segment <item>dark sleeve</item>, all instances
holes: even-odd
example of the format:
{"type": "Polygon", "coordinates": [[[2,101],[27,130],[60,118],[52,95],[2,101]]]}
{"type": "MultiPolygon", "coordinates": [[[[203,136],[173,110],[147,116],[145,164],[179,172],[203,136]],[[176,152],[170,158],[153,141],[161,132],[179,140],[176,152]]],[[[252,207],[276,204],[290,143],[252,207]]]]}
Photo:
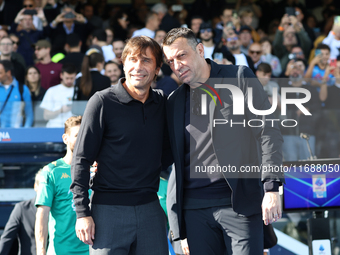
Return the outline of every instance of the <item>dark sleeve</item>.
{"type": "MultiPolygon", "coordinates": [[[[168,173],[170,165],[173,163],[173,157],[171,148],[167,122],[167,118],[165,116],[165,122],[164,133],[163,144],[162,161],[162,170],[163,172],[167,172],[166,176],[170,175],[168,173]]],[[[168,177],[167,178],[168,180],[168,177]]]]}
{"type": "Polygon", "coordinates": [[[251,100],[255,109],[260,110],[267,110],[271,108],[271,104],[269,102],[268,97],[263,88],[260,82],[252,71],[248,68],[244,66],[239,66],[238,75],[241,90],[243,91],[245,103],[248,107],[245,110],[247,120],[254,119],[261,119],[264,123],[264,125],[257,127],[252,127],[251,130],[255,138],[259,141],[262,154],[262,167],[267,167],[267,171],[262,171],[262,181],[264,182],[269,181],[284,182],[283,171],[272,171],[273,167],[282,167],[282,147],[283,139],[277,121],[267,121],[265,120],[275,119],[274,114],[266,115],[256,115],[249,110],[248,99],[249,94],[248,92],[248,88],[252,87],[252,96],[251,100]]]}
{"type": "Polygon", "coordinates": [[[76,207],[76,213],[78,218],[82,217],[91,216],[89,208],[89,194],[88,194],[90,175],[90,167],[96,159],[100,148],[105,126],[104,113],[104,107],[103,98],[96,94],[91,97],[87,104],[82,120],[75,147],[73,154],[71,169],[72,184],[71,184],[70,188],[73,193],[74,202],[76,207]]]}
{"type": "Polygon", "coordinates": [[[21,221],[22,208],[20,203],[17,203],[12,211],[8,221],[6,225],[0,240],[0,253],[1,255],[5,255],[10,254],[11,249],[13,242],[17,239],[18,233],[20,229],[21,221]]]}

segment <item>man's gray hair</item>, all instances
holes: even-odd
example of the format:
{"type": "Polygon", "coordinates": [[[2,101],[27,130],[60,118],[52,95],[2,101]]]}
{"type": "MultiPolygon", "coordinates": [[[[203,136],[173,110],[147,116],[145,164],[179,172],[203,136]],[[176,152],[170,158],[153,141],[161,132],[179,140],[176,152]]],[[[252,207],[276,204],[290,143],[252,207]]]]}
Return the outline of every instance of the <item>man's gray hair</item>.
{"type": "Polygon", "coordinates": [[[196,50],[196,47],[198,44],[196,37],[192,30],[188,28],[180,27],[182,28],[174,28],[168,32],[166,36],[163,41],[163,47],[166,46],[170,46],[173,42],[179,38],[183,38],[187,39],[188,44],[192,47],[193,50],[196,50]]]}
{"type": "Polygon", "coordinates": [[[167,6],[165,4],[161,3],[158,3],[152,6],[154,7],[151,8],[151,12],[152,11],[156,13],[162,13],[166,14],[168,10],[167,11],[167,6]]]}

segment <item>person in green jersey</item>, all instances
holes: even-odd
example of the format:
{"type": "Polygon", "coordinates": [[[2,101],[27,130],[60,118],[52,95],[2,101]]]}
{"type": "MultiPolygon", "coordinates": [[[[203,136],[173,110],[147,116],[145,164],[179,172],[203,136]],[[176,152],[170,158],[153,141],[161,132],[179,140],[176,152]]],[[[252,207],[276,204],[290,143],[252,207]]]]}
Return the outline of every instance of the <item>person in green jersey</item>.
{"type": "Polygon", "coordinates": [[[65,132],[62,137],[64,142],[67,146],[67,152],[65,156],[45,166],[42,171],[39,178],[40,183],[35,203],[37,210],[35,228],[35,235],[37,251],[37,255],[54,254],[60,255],[81,254],[89,254],[89,246],[80,241],[76,235],[75,228],[76,218],[75,207],[73,201],[73,195],[69,188],[71,184],[71,164],[73,152],[82,118],[81,116],[74,116],[67,119],[65,123],[65,132]],[[49,243],[46,254],[47,239],[49,233],[49,243]]]}

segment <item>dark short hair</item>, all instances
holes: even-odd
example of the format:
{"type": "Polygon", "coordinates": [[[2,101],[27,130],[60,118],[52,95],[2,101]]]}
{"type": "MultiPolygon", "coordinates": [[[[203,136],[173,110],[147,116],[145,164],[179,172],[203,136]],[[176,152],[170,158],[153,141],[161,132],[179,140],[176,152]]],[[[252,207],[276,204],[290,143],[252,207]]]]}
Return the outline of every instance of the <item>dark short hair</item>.
{"type": "Polygon", "coordinates": [[[272,69],[270,65],[267,63],[260,63],[257,68],[257,71],[261,71],[265,73],[272,73],[272,69]]]}
{"type": "Polygon", "coordinates": [[[183,38],[187,39],[188,44],[195,50],[198,43],[195,35],[191,29],[183,27],[179,28],[174,28],[168,32],[166,36],[163,41],[163,46],[170,46],[173,42],[179,38],[183,38]]]}
{"type": "Polygon", "coordinates": [[[321,43],[319,43],[316,48],[317,49],[321,49],[319,50],[324,49],[330,51],[330,47],[328,45],[321,43]]]}
{"type": "Polygon", "coordinates": [[[306,68],[307,66],[307,64],[306,60],[299,58],[294,58],[294,61],[297,62],[302,62],[303,63],[306,68]]]}
{"type": "Polygon", "coordinates": [[[73,116],[71,117],[70,117],[65,121],[64,126],[64,132],[65,134],[69,133],[70,129],[73,127],[78,126],[80,125],[82,120],[82,116],[73,116]]]}
{"type": "Polygon", "coordinates": [[[190,25],[192,21],[194,19],[202,19],[200,20],[204,21],[203,17],[198,15],[193,15],[195,16],[192,16],[190,20],[190,25]]]}
{"type": "Polygon", "coordinates": [[[78,47],[81,40],[78,34],[74,33],[70,33],[72,34],[67,35],[66,40],[66,42],[71,48],[78,47]]]}
{"type": "Polygon", "coordinates": [[[270,37],[264,37],[262,38],[261,38],[259,42],[262,44],[264,42],[270,42],[268,43],[272,44],[272,41],[268,38],[270,37]]]}
{"type": "Polygon", "coordinates": [[[93,38],[97,38],[100,41],[106,41],[107,37],[107,35],[104,29],[97,29],[92,32],[92,36],[93,38]]]}
{"type": "Polygon", "coordinates": [[[120,68],[119,64],[115,62],[110,60],[111,61],[107,61],[104,65],[104,69],[105,69],[107,65],[112,64],[116,65],[119,69],[120,68]]]}
{"type": "Polygon", "coordinates": [[[149,37],[145,36],[137,36],[128,40],[126,45],[123,51],[121,59],[124,64],[126,58],[130,53],[135,52],[139,55],[142,54],[146,54],[147,47],[148,49],[149,47],[151,51],[156,60],[156,68],[161,67],[162,63],[162,50],[158,43],[153,39],[149,37]]]}
{"type": "Polygon", "coordinates": [[[8,71],[12,71],[11,72],[12,77],[14,73],[14,68],[12,62],[9,60],[0,60],[0,64],[3,65],[4,69],[7,74],[8,71]]]}
{"type": "Polygon", "coordinates": [[[61,73],[67,72],[65,73],[72,74],[77,73],[76,66],[74,64],[70,63],[66,63],[62,65],[61,73]]]}
{"type": "Polygon", "coordinates": [[[234,10],[235,9],[235,5],[231,4],[225,4],[221,9],[220,15],[223,15],[224,11],[227,10],[234,10]]]}
{"type": "Polygon", "coordinates": [[[125,41],[123,39],[116,37],[115,36],[112,42],[113,43],[119,41],[121,41],[125,43],[125,41]]]}

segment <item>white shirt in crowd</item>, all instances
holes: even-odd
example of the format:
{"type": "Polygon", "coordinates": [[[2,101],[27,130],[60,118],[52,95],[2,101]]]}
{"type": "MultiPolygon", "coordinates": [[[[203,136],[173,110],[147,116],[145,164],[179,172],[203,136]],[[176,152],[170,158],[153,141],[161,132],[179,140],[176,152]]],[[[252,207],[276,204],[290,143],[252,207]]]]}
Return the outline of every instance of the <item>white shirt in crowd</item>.
{"type": "Polygon", "coordinates": [[[208,58],[212,60],[213,60],[213,56],[212,56],[215,46],[207,47],[203,45],[204,47],[204,58],[208,58]]]}
{"type": "Polygon", "coordinates": [[[143,36],[141,35],[147,36],[151,38],[154,38],[155,34],[155,31],[153,31],[147,28],[144,28],[137,30],[133,32],[132,37],[139,36],[143,36]]]}
{"type": "Polygon", "coordinates": [[[235,58],[235,65],[244,65],[248,67],[249,67],[248,64],[246,57],[243,53],[239,53],[241,54],[233,54],[233,55],[235,58]]]}
{"type": "MultiPolygon", "coordinates": [[[[57,85],[49,88],[46,92],[42,101],[40,105],[41,108],[51,111],[55,111],[60,110],[62,106],[67,105],[71,105],[74,92],[74,87],[67,87],[61,84],[57,85]]],[[[47,122],[46,127],[50,128],[63,127],[66,120],[73,115],[71,111],[67,111],[69,112],[65,112],[61,113],[53,119],[51,119],[47,122]]]]}

